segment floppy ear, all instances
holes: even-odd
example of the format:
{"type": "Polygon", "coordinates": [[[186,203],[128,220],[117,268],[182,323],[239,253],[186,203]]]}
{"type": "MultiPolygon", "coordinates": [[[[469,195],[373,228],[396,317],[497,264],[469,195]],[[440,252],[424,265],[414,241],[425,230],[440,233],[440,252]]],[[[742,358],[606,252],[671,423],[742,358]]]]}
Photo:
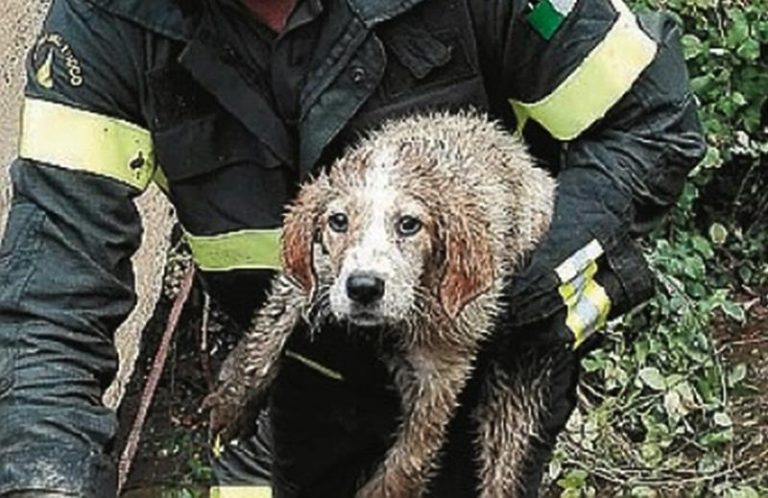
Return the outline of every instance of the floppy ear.
{"type": "Polygon", "coordinates": [[[281,256],[283,273],[301,286],[309,296],[313,294],[315,283],[312,256],[314,238],[317,230],[319,218],[327,201],[326,191],[323,187],[327,182],[324,176],[302,187],[294,203],[289,207],[284,219],[283,229],[281,241],[281,256]]]}
{"type": "Polygon", "coordinates": [[[490,288],[493,282],[494,274],[493,260],[487,227],[480,217],[471,215],[477,209],[455,206],[444,221],[443,236],[445,243],[445,268],[439,290],[440,302],[450,318],[455,318],[467,303],[490,288]]]}

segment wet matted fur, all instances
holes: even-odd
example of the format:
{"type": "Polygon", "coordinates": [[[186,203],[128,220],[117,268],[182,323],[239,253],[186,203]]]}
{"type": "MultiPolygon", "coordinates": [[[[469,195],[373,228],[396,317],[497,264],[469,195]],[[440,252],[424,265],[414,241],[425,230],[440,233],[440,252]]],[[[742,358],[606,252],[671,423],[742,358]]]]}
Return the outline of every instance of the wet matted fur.
{"type": "MultiPolygon", "coordinates": [[[[330,169],[304,186],[286,216],[282,244],[283,273],[276,277],[267,303],[256,313],[250,329],[223,371],[221,387],[205,401],[212,410],[213,431],[228,428],[253,393],[263,393],[275,376],[287,338],[300,320],[306,320],[319,333],[324,320],[341,320],[355,327],[373,327],[383,336],[381,354],[392,373],[402,398],[402,418],[394,443],[372,477],[358,491],[357,498],[408,498],[420,496],[428,485],[450,421],[484,339],[491,333],[503,284],[546,231],[552,214],[555,183],[546,173],[535,167],[521,144],[485,115],[470,113],[413,116],[385,124],[343,155],[330,169]]],[[[478,495],[487,498],[520,496],[523,458],[537,430],[546,393],[549,368],[544,362],[510,371],[491,365],[475,412],[481,488],[478,495]]]]}

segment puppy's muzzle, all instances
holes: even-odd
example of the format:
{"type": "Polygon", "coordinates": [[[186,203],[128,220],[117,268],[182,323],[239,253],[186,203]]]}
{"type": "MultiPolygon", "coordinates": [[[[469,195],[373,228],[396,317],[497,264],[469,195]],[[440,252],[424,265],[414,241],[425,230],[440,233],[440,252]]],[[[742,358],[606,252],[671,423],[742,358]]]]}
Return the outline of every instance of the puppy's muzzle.
{"type": "Polygon", "coordinates": [[[346,283],[346,291],[349,298],[354,302],[360,305],[369,306],[381,300],[385,292],[385,283],[383,279],[371,273],[363,272],[357,272],[348,277],[346,283]]]}

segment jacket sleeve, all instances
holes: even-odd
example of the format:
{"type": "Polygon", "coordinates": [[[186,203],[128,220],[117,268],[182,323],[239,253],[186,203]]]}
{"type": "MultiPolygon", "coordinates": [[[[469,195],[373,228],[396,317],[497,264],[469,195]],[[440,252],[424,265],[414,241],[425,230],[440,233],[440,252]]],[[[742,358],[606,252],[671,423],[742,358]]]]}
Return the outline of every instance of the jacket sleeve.
{"type": "Polygon", "coordinates": [[[531,256],[529,264],[512,279],[509,295],[509,323],[515,327],[560,314],[563,318],[566,338],[579,344],[610,317],[623,313],[650,297],[653,288],[651,275],[632,237],[644,232],[676,202],[689,170],[697,164],[705,149],[679,41],[679,30],[669,15],[654,13],[636,17],[621,0],[542,0],[530,2],[501,0],[474,3],[483,60],[494,83],[490,91],[509,101],[519,130],[535,150],[543,146],[560,171],[554,218],[548,235],[531,256]]]}
{"type": "MultiPolygon", "coordinates": [[[[0,433],[1,462],[12,462],[14,448],[19,445],[19,463],[30,450],[22,445],[43,445],[54,431],[42,431],[43,427],[60,427],[66,441],[57,443],[60,451],[82,444],[89,448],[105,446],[114,434],[105,409],[100,406],[100,395],[114,374],[117,358],[112,342],[113,333],[135,304],[134,278],[130,259],[141,239],[140,218],[132,200],[146,188],[153,171],[151,144],[140,111],[140,37],[131,26],[110,18],[83,0],[54,0],[40,36],[29,54],[19,156],[12,166],[13,199],[0,253],[0,354],[6,365],[12,365],[11,389],[0,397],[0,412],[24,423],[15,434],[0,433]],[[67,422],[57,422],[57,417],[70,417],[67,422]]],[[[82,462],[84,472],[88,472],[90,462],[82,462]]],[[[16,466],[20,480],[28,479],[16,466]]],[[[0,475],[12,471],[1,467],[0,475]]]]}

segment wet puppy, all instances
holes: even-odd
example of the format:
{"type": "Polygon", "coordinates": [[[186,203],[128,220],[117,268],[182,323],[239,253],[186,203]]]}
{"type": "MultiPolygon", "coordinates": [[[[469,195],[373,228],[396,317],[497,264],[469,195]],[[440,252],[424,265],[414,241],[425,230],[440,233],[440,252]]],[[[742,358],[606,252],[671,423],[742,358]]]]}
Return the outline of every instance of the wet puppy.
{"type": "MultiPolygon", "coordinates": [[[[222,385],[205,403],[213,409],[214,431],[230,425],[250,392],[263,393],[276,374],[286,340],[297,323],[307,319],[322,334],[321,323],[337,319],[359,328],[375,327],[385,337],[381,353],[392,373],[402,398],[402,419],[395,442],[370,480],[357,493],[358,498],[407,498],[420,496],[427,485],[462,390],[470,375],[479,349],[492,330],[503,283],[547,230],[552,211],[555,182],[533,164],[522,146],[497,125],[478,113],[420,115],[388,123],[361,141],[325,172],[304,186],[286,217],[282,242],[283,273],[275,279],[270,297],[254,318],[252,326],[222,376],[222,385]]],[[[475,415],[477,426],[477,456],[481,470],[480,497],[517,497],[523,455],[537,425],[546,370],[539,367],[521,376],[491,365],[475,415]]]]}

